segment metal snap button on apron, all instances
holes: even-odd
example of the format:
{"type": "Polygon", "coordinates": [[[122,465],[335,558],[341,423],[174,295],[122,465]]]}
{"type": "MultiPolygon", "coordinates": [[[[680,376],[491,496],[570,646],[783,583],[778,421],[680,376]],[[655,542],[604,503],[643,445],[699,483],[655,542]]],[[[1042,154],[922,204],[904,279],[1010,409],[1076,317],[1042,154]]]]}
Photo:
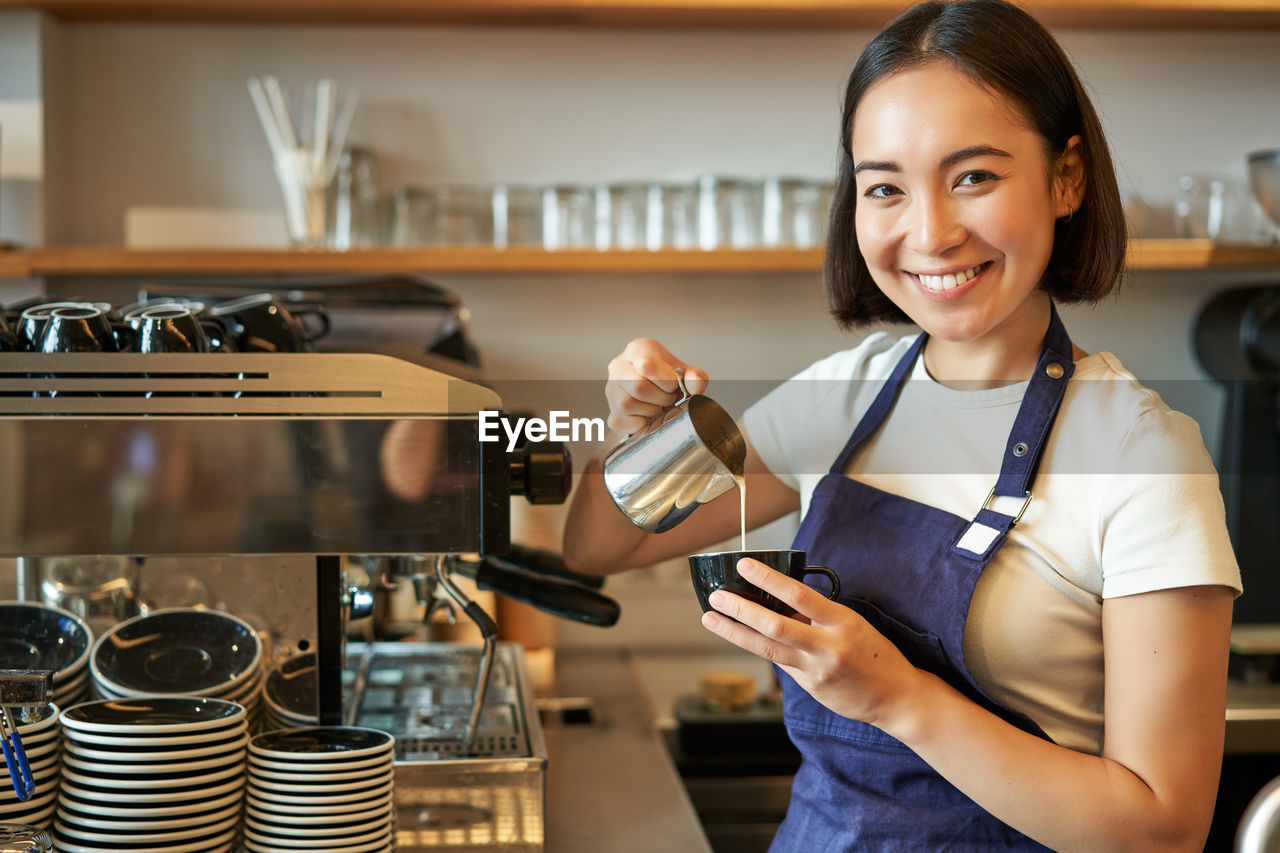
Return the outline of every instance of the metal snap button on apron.
{"type": "Polygon", "coordinates": [[[1015,444],[1012,450],[1013,455],[1017,457],[1025,456],[1029,449],[1029,446],[1024,442],[1020,442],[1015,444]]]}
{"type": "Polygon", "coordinates": [[[1064,375],[1065,370],[1061,364],[1057,362],[1051,362],[1046,365],[1045,370],[1046,374],[1051,378],[1056,379],[1060,379],[1064,375]]]}

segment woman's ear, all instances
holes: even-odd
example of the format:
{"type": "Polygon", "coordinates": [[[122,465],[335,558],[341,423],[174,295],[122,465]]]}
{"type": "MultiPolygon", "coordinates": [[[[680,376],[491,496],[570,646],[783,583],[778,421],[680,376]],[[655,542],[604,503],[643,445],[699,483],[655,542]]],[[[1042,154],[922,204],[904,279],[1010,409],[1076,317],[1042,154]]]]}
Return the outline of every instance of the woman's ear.
{"type": "Polygon", "coordinates": [[[1055,211],[1055,218],[1069,217],[1081,207],[1086,187],[1086,179],[1081,136],[1075,135],[1070,138],[1055,165],[1053,184],[1055,211]]]}

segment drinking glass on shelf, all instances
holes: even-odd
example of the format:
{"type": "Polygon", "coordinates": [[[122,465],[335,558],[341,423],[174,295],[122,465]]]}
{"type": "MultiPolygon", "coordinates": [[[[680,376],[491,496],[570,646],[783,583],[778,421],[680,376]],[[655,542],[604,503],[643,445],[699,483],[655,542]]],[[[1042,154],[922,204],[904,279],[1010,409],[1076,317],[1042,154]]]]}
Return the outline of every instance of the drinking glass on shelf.
{"type": "Polygon", "coordinates": [[[388,224],[388,243],[393,246],[414,246],[434,242],[434,218],[435,207],[433,195],[422,187],[402,186],[393,191],[389,199],[388,224]]]}
{"type": "Polygon", "coordinates": [[[649,224],[649,185],[640,183],[620,183],[608,185],[598,199],[603,209],[599,216],[606,222],[605,246],[612,249],[633,250],[644,248],[647,244],[649,224]]]}
{"type": "Polygon", "coordinates": [[[826,215],[821,209],[821,188],[817,182],[805,179],[770,177],[764,182],[763,193],[762,242],[764,246],[811,247],[819,245],[826,215]]]}
{"type": "Polygon", "coordinates": [[[566,185],[550,186],[543,191],[543,245],[547,250],[570,249],[588,249],[596,246],[596,195],[592,188],[584,185],[566,185]]]}
{"type": "Polygon", "coordinates": [[[650,211],[650,225],[646,242],[649,249],[656,250],[663,248],[685,250],[698,249],[698,187],[692,184],[669,183],[653,185],[650,189],[649,199],[650,211]]]}
{"type": "Polygon", "coordinates": [[[334,176],[328,188],[327,205],[327,242],[332,249],[341,250],[374,246],[378,239],[378,189],[376,157],[371,149],[354,146],[345,149],[339,158],[334,176]]]}
{"type": "Polygon", "coordinates": [[[699,182],[699,247],[708,250],[722,248],[743,249],[757,247],[761,242],[761,218],[763,202],[763,182],[745,179],[703,175],[699,182]]]}
{"type": "Polygon", "coordinates": [[[508,184],[501,184],[494,187],[492,192],[493,246],[498,247],[540,245],[542,241],[542,208],[541,191],[534,187],[508,184]]]}
{"type": "Polygon", "coordinates": [[[1175,203],[1175,236],[1186,238],[1206,238],[1226,242],[1246,242],[1249,238],[1249,210],[1236,182],[1227,177],[1215,175],[1185,175],[1179,178],[1180,196],[1175,203]]]}
{"type": "Polygon", "coordinates": [[[435,214],[434,242],[447,245],[460,246],[487,244],[492,243],[492,197],[490,191],[468,185],[442,185],[434,188],[435,214]]]}

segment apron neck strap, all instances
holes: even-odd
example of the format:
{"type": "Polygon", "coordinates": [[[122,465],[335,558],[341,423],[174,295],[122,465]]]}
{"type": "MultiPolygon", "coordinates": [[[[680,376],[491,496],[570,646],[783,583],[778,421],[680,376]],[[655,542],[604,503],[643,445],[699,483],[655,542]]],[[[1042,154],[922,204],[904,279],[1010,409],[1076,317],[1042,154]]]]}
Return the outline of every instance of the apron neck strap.
{"type": "MultiPolygon", "coordinates": [[[[1069,378],[1074,371],[1073,346],[1052,301],[1050,322],[1035,370],[1029,382],[1008,440],[995,490],[995,495],[1023,497],[1030,491],[1044,446],[1052,427],[1069,378]]],[[[878,429],[894,405],[904,382],[927,341],[928,334],[922,332],[896,365],[830,469],[831,474],[842,474],[849,460],[858,447],[878,429]]]]}

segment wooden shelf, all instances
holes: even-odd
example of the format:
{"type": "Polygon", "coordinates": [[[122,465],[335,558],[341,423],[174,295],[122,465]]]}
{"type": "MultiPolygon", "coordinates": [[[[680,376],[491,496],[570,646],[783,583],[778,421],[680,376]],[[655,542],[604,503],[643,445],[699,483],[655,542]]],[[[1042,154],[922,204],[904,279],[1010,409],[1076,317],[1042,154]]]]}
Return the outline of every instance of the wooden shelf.
{"type": "MultiPolygon", "coordinates": [[[[387,273],[529,275],[598,274],[731,274],[821,273],[823,253],[818,249],[768,249],[712,251],[546,251],[534,248],[498,250],[484,247],[381,248],[343,252],[257,249],[129,249],[116,247],[76,246],[39,248],[25,251],[0,251],[0,278],[87,276],[333,274],[387,273]]],[[[1140,270],[1198,270],[1222,268],[1280,268],[1280,250],[1258,246],[1222,246],[1207,240],[1148,239],[1132,241],[1129,268],[1140,270]]]]}
{"type": "MultiPolygon", "coordinates": [[[[517,25],[674,27],[879,28],[910,4],[903,0],[357,0],[83,0],[0,0],[0,8],[40,8],[61,19],[83,21],[107,20],[371,24],[405,23],[513,26],[517,25]]],[[[1025,0],[1025,7],[1052,28],[1280,28],[1280,0],[1025,0]]]]}

